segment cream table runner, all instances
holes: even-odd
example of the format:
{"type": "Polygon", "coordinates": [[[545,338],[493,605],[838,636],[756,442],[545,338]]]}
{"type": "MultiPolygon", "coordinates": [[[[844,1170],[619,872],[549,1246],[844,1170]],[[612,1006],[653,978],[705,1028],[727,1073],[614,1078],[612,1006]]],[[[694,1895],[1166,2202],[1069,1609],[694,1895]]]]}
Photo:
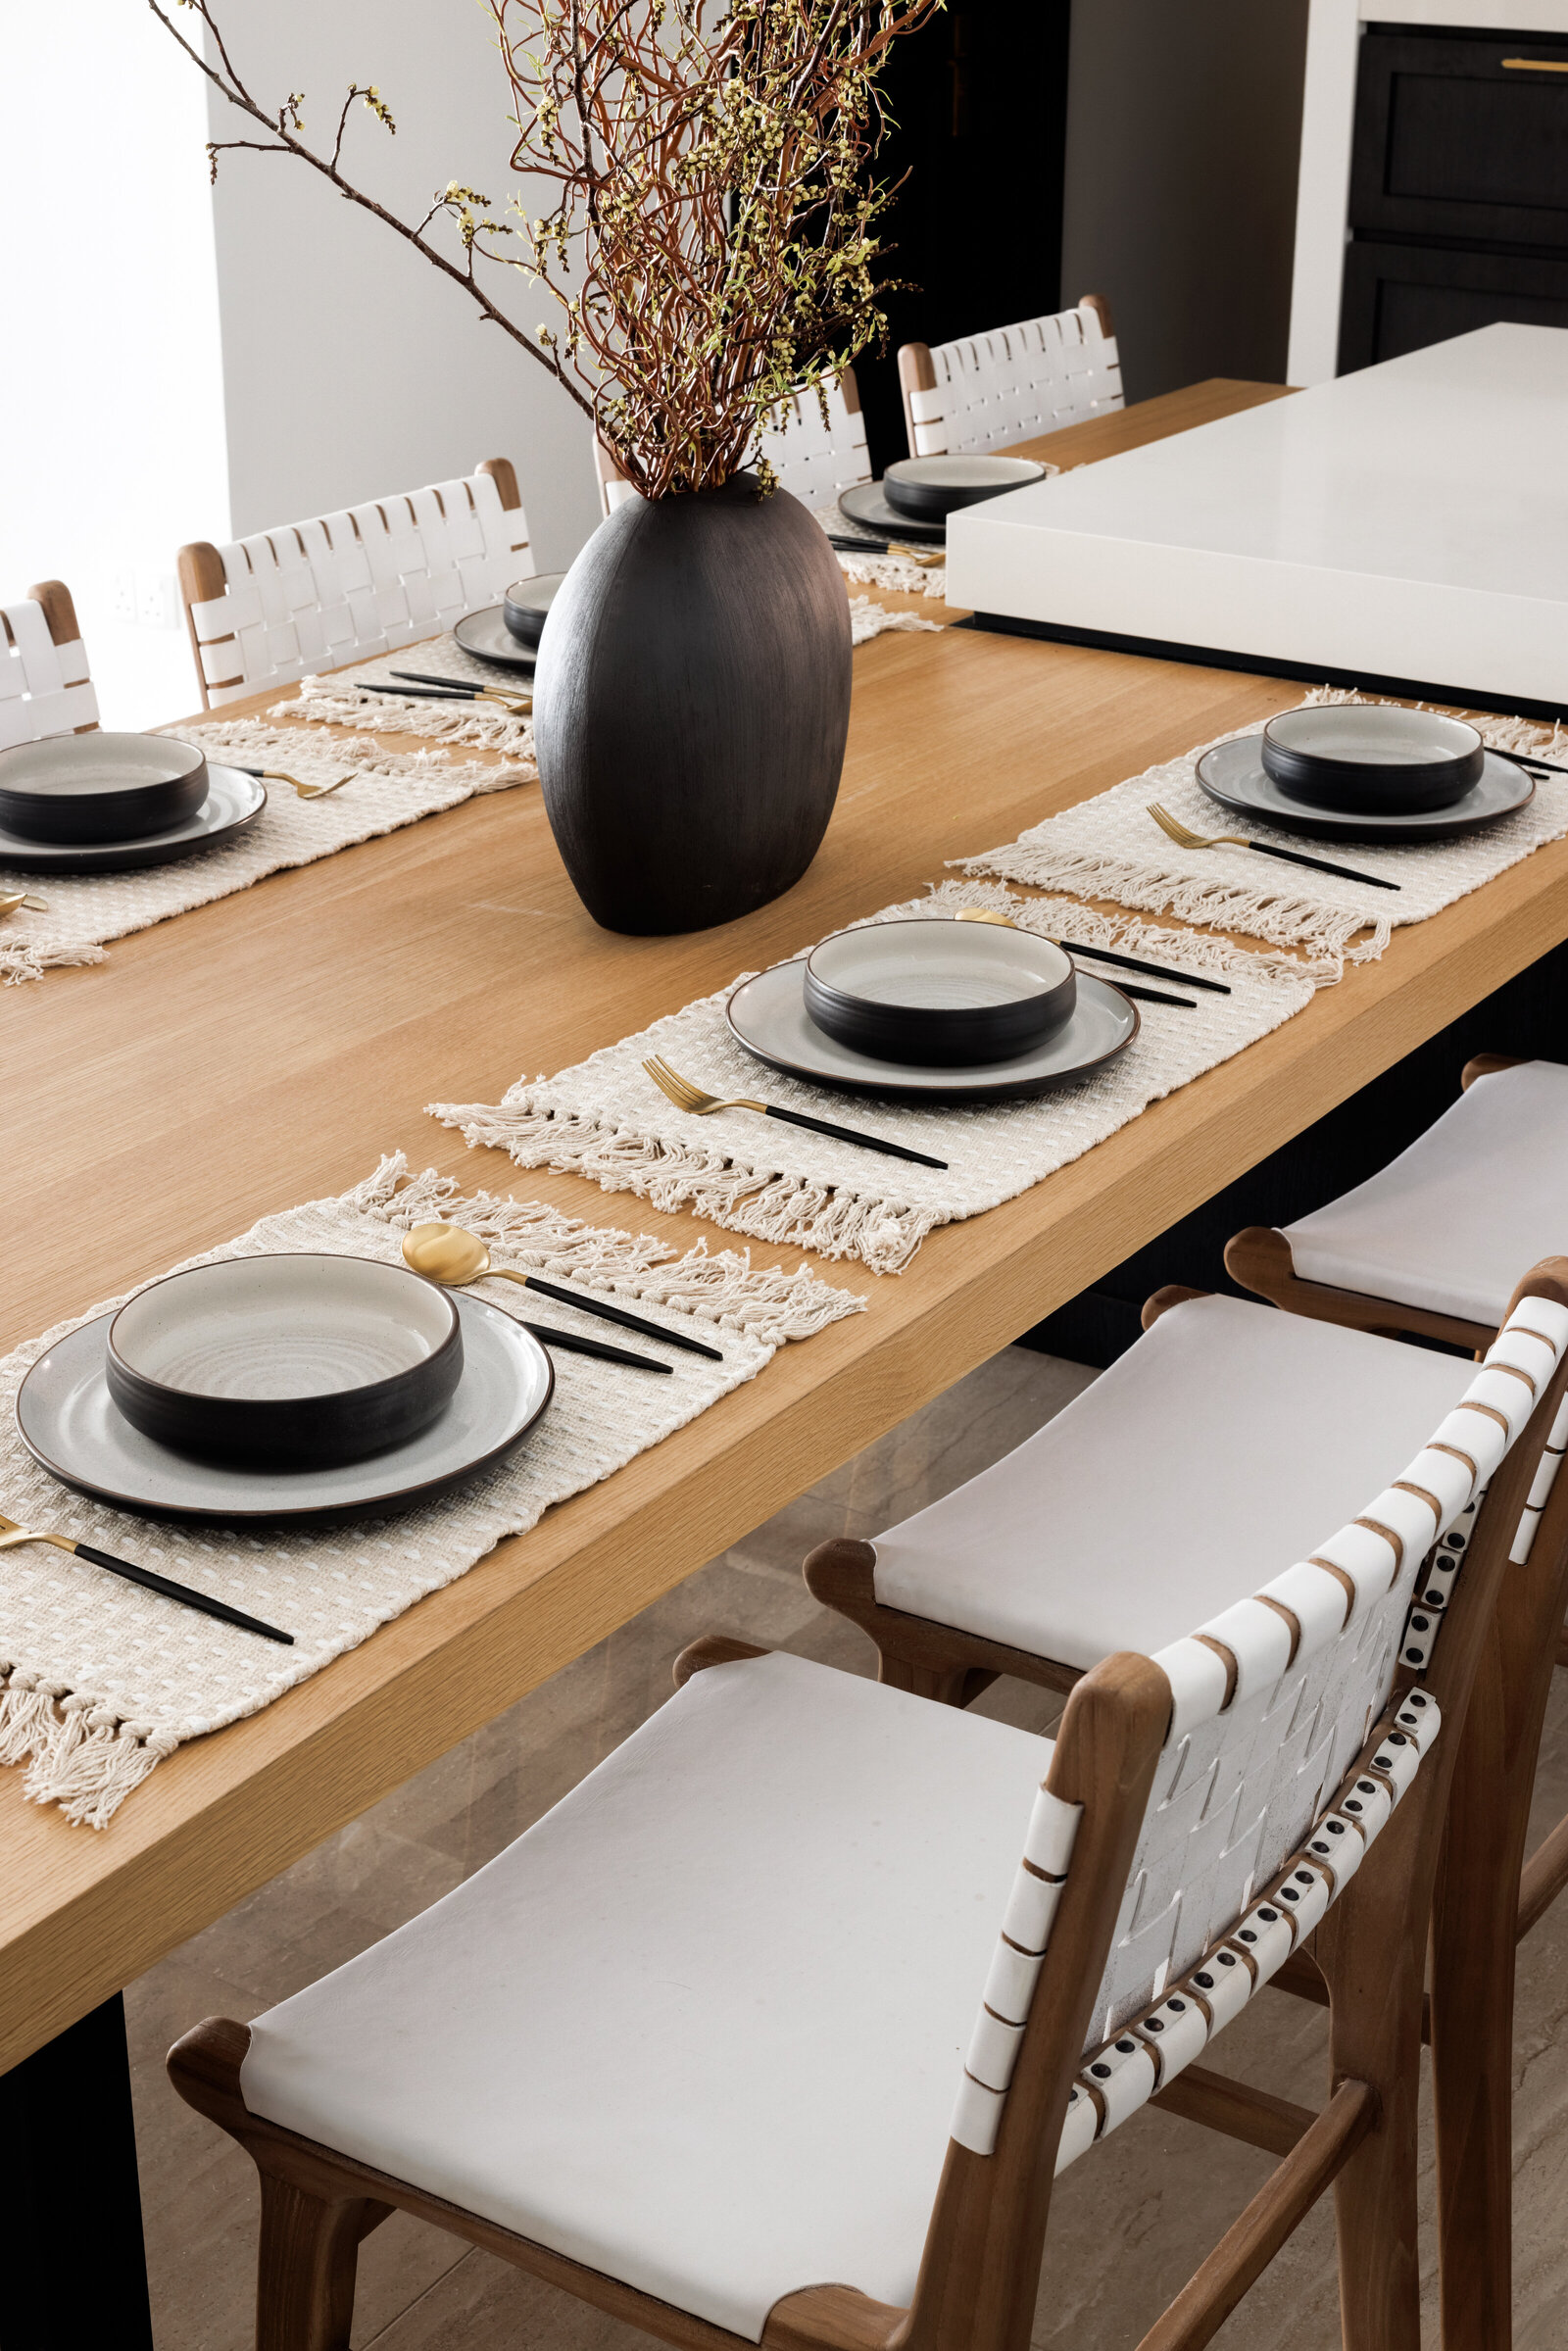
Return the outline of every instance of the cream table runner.
{"type": "Polygon", "coordinates": [[[1081,1082],[1031,1102],[972,1107],[898,1103],[858,1098],[780,1075],[752,1058],[732,1038],[723,1015],[729,989],[692,1004],[552,1078],[520,1079],[499,1104],[432,1104],[433,1113],[476,1144],[499,1146],[523,1167],[547,1165],[587,1175],[609,1191],[632,1191],[662,1209],[689,1208],[726,1229],[834,1258],[858,1258],[882,1274],[902,1271],[933,1227],[973,1216],[1018,1195],[1108,1137],[1152,1102],[1269,1033],[1313,998],[1315,974],[1297,960],[1100,914],[1062,899],[1023,902],[992,884],[946,882],[928,898],[886,908],[870,920],[952,917],[964,906],[1003,906],[1019,924],[1056,938],[1142,954],[1153,960],[1226,980],[1231,995],[1198,992],[1193,1011],[1142,1004],[1140,1034],[1119,1056],[1081,1082]],[[749,1097],[877,1134],[949,1162],[932,1171],[739,1110],[700,1117],[677,1111],[648,1078],[641,1063],[656,1053],[704,1092],[749,1097]]]}
{"type": "Polygon", "coordinates": [[[21,910],[0,919],[0,980],[13,984],[40,977],[46,968],[102,962],[106,943],[249,887],[276,871],[307,864],[486,793],[517,786],[534,774],[530,762],[461,762],[445,751],[388,752],[366,738],[324,740],[300,727],[280,728],[254,718],[192,725],[165,731],[202,745],[212,762],[282,769],[304,781],[329,782],[356,768],[354,780],[322,800],[303,801],[287,784],[270,783],[267,806],[254,823],[232,839],[175,863],[126,872],[59,877],[24,873],[0,864],[0,891],[24,888],[48,900],[47,911],[21,910]]]}
{"type": "MultiPolygon", "coordinates": [[[[1380,958],[1396,928],[1424,920],[1547,844],[1568,834],[1568,777],[1543,779],[1526,808],[1478,834],[1430,846],[1382,848],[1300,839],[1241,818],[1208,798],[1195,779],[1206,744],[1043,821],[1004,847],[952,861],[959,870],[1100,898],[1288,946],[1301,946],[1332,960],[1326,977],[1338,977],[1344,963],[1380,958]],[[1250,834],[1396,881],[1398,894],[1298,868],[1234,849],[1186,851],[1164,836],[1147,811],[1154,800],[1192,830],[1206,834],[1250,834]]],[[[1494,746],[1562,761],[1568,748],[1561,730],[1512,718],[1471,713],[1474,722],[1494,746]]],[[[1373,700],[1324,687],[1305,696],[1304,705],[1373,700]]],[[[1215,740],[1261,731],[1250,727],[1215,740]]]]}
{"type": "MultiPolygon", "coordinates": [[[[864,1304],[802,1267],[793,1273],[752,1268],[746,1256],[698,1248],[681,1257],[654,1238],[588,1226],[540,1203],[459,1192],[430,1171],[410,1182],[400,1154],[351,1192],[265,1218],[240,1238],[188,1263],[274,1251],[327,1251],[397,1260],[402,1230],[440,1215],[487,1239],[495,1260],[648,1305],[656,1317],[722,1347],[721,1363],[673,1349],[673,1375],[659,1379],[558,1351],[554,1401],[512,1458],[450,1495],[378,1522],[320,1530],[247,1531],[150,1520],[98,1503],[63,1487],[31,1459],[15,1429],[14,1400],[24,1375],[57,1339],[121,1300],[105,1301],[0,1361],[0,1508],[23,1524],[56,1530],[199,1589],[292,1632],[298,1645],[287,1650],[129,1585],[95,1566],[42,1544],[0,1553],[0,1764],[28,1763],[25,1792],[100,1829],[128,1793],[181,1743],[257,1711],[430,1592],[456,1580],[505,1538],[533,1527],[548,1507],[599,1482],[760,1372],[781,1343],[812,1335],[864,1304]]],[[[609,1326],[573,1308],[540,1300],[540,1319],[603,1338],[609,1326]]],[[[488,1297],[522,1312],[514,1285],[494,1285],[488,1297]]]]}

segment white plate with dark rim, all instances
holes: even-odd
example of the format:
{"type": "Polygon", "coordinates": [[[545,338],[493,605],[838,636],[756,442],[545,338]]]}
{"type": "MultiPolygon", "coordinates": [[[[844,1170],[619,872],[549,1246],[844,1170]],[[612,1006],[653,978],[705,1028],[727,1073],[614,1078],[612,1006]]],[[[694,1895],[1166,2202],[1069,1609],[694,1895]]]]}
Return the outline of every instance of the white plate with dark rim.
{"type": "Polygon", "coordinates": [[[544,1412],[554,1390],[554,1369],[545,1348],[511,1315],[478,1299],[456,1294],[464,1340],[464,1372],[451,1401],[433,1423],[406,1444],[351,1464],[285,1472],[235,1469],[183,1456],[139,1434],[110,1400],[104,1369],[110,1315],[99,1316],[55,1344],[28,1371],[17,1396],[16,1418],[20,1435],[36,1461],[68,1486],[122,1508],[169,1519],[338,1523],[418,1506],[506,1458],[544,1412]]]}
{"type": "Polygon", "coordinates": [[[0,826],[0,868],[24,872],[62,874],[121,871],[151,867],[190,857],[231,840],[255,821],[268,802],[265,785],[240,769],[209,764],[209,794],[199,809],[184,822],[166,831],[118,842],[48,843],[23,837],[0,826]]]}
{"type": "Polygon", "coordinates": [[[875,1060],[831,1038],[809,1019],[804,1002],[805,959],[794,959],[742,983],[727,1000],[726,1018],[736,1041],[756,1058],[783,1074],[873,1099],[977,1103],[1027,1100],[1088,1077],[1131,1044],[1140,1027],[1139,1010],[1118,988],[1080,969],[1077,975],[1077,1001],[1071,1020],[1036,1047],[1009,1059],[966,1068],[898,1065],[875,1060]]]}
{"type": "Polygon", "coordinates": [[[1197,780],[1206,796],[1230,811],[1265,822],[1279,830],[1317,840],[1395,845],[1430,844],[1467,835],[1517,812],[1533,800],[1535,780],[1511,762],[1489,752],[1480,782],[1455,803],[1428,812],[1392,815],[1342,812],[1309,806],[1290,796],[1262,767],[1259,736],[1253,733],[1214,747],[1197,762],[1197,780]]]}
{"type": "Polygon", "coordinates": [[[459,646],[471,656],[506,668],[533,671],[537,658],[536,649],[524,645],[506,627],[502,604],[467,614],[455,624],[452,633],[459,646]]]}

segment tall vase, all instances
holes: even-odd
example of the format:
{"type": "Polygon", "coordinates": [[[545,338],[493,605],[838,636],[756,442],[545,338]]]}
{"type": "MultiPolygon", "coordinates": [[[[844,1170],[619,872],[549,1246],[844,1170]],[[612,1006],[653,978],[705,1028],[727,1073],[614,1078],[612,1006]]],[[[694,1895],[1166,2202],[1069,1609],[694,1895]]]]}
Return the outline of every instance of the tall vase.
{"type": "Polygon", "coordinates": [[[846,743],[851,690],[851,627],[844,579],[819,523],[787,492],[762,497],[755,477],[743,472],[721,489],[621,504],[588,542],[555,597],[540,644],[534,690],[535,742],[546,810],[568,874],[594,920],[613,931],[646,935],[695,931],[738,917],[777,898],[803,875],[819,846],[836,798],[846,743]]]}

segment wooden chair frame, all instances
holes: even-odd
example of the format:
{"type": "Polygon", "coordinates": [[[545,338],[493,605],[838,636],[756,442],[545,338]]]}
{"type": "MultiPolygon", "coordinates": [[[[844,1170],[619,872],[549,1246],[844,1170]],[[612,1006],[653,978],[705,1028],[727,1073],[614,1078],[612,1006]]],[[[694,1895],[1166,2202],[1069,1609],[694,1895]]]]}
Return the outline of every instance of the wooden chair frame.
{"type": "MultiPolygon", "coordinates": [[[[66,584],[56,579],[35,583],[26,590],[23,602],[38,606],[52,646],[58,650],[81,645],[81,633],[72,595],[66,584]]],[[[81,677],[68,678],[62,692],[74,695],[85,689],[85,699],[95,714],[60,731],[80,734],[99,731],[96,697],[83,646],[81,677]]],[[[15,639],[4,609],[0,606],[0,656],[15,639]]],[[[29,681],[29,691],[37,692],[36,684],[29,681]]]]}
{"type": "MultiPolygon", "coordinates": [[[[1568,1559],[1539,1540],[1508,1577],[1466,1729],[1440,1876],[1433,1926],[1432,1985],[1427,2031],[1433,2046],[1441,2228],[1444,2351],[1505,2351],[1512,2334],[1512,2050],[1516,1948],[1568,1886],[1568,1814],[1526,1861],[1525,1848],[1538,1751],[1553,1665],[1568,1665],[1568,1559]]],[[[1285,1233],[1250,1227],[1227,1244],[1224,1262],[1235,1281],[1288,1311],[1395,1338],[1435,1338],[1481,1353],[1496,1335],[1494,1329],[1367,1295],[1338,1290],[1298,1278],[1285,1233]]],[[[1466,1062],[1460,1078],[1464,1092],[1480,1077],[1519,1065],[1519,1056],[1483,1053],[1466,1062]]],[[[1310,1970],[1289,1963],[1276,1982],[1309,1999],[1324,1996],[1310,1970]]]]}
{"type": "MultiPolygon", "coordinates": [[[[1207,2342],[1325,2189],[1335,2186],[1346,2351],[1419,2351],[1415,2140],[1426,1928],[1461,1726],[1488,1644],[1514,1530],[1568,1380],[1566,1349],[1529,1422],[1493,1479],[1425,1685],[1447,1726],[1314,1938],[1331,2007],[1331,2098],[1316,2116],[1220,2077],[1187,2071],[1157,2095],[1162,2106],[1284,2153],[1269,2180],[1144,2339],[1140,2351],[1195,2351],[1207,2342]]],[[[810,2285],[775,2303],[760,2338],[765,2351],[1027,2351],[1044,2257],[1056,2150],[1171,1714],[1171,1685],[1152,1659],[1119,1654],[1074,1682],[1045,1786],[1063,1804],[1082,1807],[1068,1871],[991,2155],[950,2140],[911,2306],[894,2309],[843,2285],[810,2285]]],[[[740,2351],[747,2340],[256,2116],[245,2108],[239,2081],[249,2028],[212,2018],[175,2045],[168,2062],[179,2093],[248,2149],[262,2176],[257,2351],[348,2351],[358,2243],[396,2208],[432,2222],[668,2342],[702,2351],[740,2351]]],[[[684,1652],[675,1676],[762,1652],[750,1643],[710,1639],[684,1652]]],[[[1547,1502],[1540,1539],[1552,1553],[1568,1551],[1568,1480],[1547,1502]]],[[[1568,1306],[1568,1263],[1557,1264],[1548,1293],[1568,1306]]],[[[1376,1738],[1351,1772],[1369,1769],[1376,1738]]]]}

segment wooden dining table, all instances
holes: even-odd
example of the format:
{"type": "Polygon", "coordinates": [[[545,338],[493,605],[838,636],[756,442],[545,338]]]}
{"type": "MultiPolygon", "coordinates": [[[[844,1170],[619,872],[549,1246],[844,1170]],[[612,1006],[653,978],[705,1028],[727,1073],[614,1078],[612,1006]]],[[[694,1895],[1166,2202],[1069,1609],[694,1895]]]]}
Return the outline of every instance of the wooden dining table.
{"type": "MultiPolygon", "coordinates": [[[[0,1345],[6,1348],[295,1202],[346,1190],[394,1149],[459,1179],[690,1245],[736,1246],[721,1230],[464,1143],[424,1111],[432,1100],[496,1101],[518,1074],[554,1070],[942,876],[946,860],[1010,840],[1024,827],[1225,730],[1258,722],[1300,698],[1292,682],[952,627],[884,635],[857,652],[849,750],[835,815],[812,868],[787,897],[741,921],[689,937],[630,938],[596,930],[565,878],[535,786],[481,798],[114,943],[105,961],[0,994],[1,1168],[15,1210],[0,1276],[0,1345]]],[[[128,1982],[341,1827],[1568,937],[1568,843],[1555,843],[1414,928],[1246,1052],[1154,1104],[1086,1155],[989,1214],[934,1232],[903,1275],[880,1279],[858,1262],[818,1266],[869,1307],[774,1358],[761,1375],[251,1718],[180,1748],[98,1834],[24,1799],[22,1771],[0,1772],[0,2147],[8,2093],[34,2113],[103,2105],[96,2184],[74,2136],[71,2195],[32,2223],[38,2263],[57,2229],[63,2275],[75,2268],[78,2212],[90,2209],[119,2347],[150,2341],[132,2308],[139,2253],[117,1996],[128,1982]]],[[[1210,382],[1030,443],[1061,464],[1084,463],[1269,398],[1284,387],[1210,382]]],[[[0,2346],[27,2351],[0,2302],[0,2346]]],[[[958,617],[917,598],[887,600],[946,620],[958,617]]],[[[276,689],[223,715],[274,708],[276,689]]],[[[794,1265],[800,1252],[754,1249],[754,1257],[794,1265]]]]}

